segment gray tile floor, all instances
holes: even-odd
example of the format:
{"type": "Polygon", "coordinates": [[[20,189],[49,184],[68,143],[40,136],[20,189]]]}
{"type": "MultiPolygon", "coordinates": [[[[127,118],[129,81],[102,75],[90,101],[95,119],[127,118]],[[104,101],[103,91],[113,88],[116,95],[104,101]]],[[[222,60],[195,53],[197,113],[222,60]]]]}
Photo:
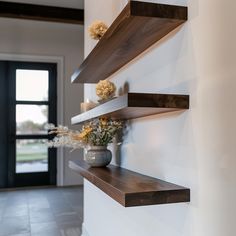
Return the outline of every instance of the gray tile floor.
{"type": "Polygon", "coordinates": [[[69,188],[47,188],[26,190],[6,191],[0,191],[0,236],[80,236],[83,218],[83,187],[71,187],[69,188]]]}

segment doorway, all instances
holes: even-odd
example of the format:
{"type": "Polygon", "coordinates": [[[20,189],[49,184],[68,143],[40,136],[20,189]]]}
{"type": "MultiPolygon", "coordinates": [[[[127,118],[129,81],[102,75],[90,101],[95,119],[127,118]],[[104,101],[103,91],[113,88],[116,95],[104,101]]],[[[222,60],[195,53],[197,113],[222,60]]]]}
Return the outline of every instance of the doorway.
{"type": "Polygon", "coordinates": [[[0,104],[5,117],[1,123],[0,128],[5,134],[5,139],[0,147],[0,173],[3,169],[2,175],[3,179],[0,182],[0,187],[16,187],[27,186],[56,185],[56,151],[53,149],[48,149],[45,142],[50,138],[44,124],[51,123],[57,124],[56,110],[57,104],[57,65],[53,63],[19,62],[0,61],[0,92],[3,99],[0,104]]]}

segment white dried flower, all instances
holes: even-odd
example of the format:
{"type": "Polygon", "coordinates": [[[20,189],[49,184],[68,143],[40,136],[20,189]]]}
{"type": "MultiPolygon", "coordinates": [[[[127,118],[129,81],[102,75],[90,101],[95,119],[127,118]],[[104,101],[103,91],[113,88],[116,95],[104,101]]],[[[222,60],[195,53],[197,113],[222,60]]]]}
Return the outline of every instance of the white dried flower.
{"type": "Polygon", "coordinates": [[[55,128],[55,125],[51,123],[46,124],[44,127],[46,130],[51,130],[55,128]]]}

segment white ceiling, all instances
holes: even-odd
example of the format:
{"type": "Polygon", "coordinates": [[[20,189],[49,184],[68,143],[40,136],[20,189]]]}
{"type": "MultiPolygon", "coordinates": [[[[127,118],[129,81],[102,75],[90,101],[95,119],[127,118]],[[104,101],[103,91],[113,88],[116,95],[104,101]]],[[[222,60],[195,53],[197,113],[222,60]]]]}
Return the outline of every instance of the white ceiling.
{"type": "Polygon", "coordinates": [[[3,1],[12,2],[29,3],[33,4],[42,5],[55,6],[62,7],[73,8],[84,9],[84,0],[51,0],[5,0],[3,1]]]}

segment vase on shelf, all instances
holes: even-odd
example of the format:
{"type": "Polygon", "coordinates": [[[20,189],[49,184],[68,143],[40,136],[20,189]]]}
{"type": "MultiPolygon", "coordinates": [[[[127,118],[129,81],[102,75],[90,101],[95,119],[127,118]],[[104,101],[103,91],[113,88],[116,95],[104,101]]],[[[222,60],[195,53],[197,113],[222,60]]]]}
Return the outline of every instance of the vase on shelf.
{"type": "Polygon", "coordinates": [[[112,155],[111,151],[107,149],[107,146],[91,146],[87,151],[85,154],[85,161],[92,167],[104,167],[108,165],[111,161],[112,157],[112,155]]]}

